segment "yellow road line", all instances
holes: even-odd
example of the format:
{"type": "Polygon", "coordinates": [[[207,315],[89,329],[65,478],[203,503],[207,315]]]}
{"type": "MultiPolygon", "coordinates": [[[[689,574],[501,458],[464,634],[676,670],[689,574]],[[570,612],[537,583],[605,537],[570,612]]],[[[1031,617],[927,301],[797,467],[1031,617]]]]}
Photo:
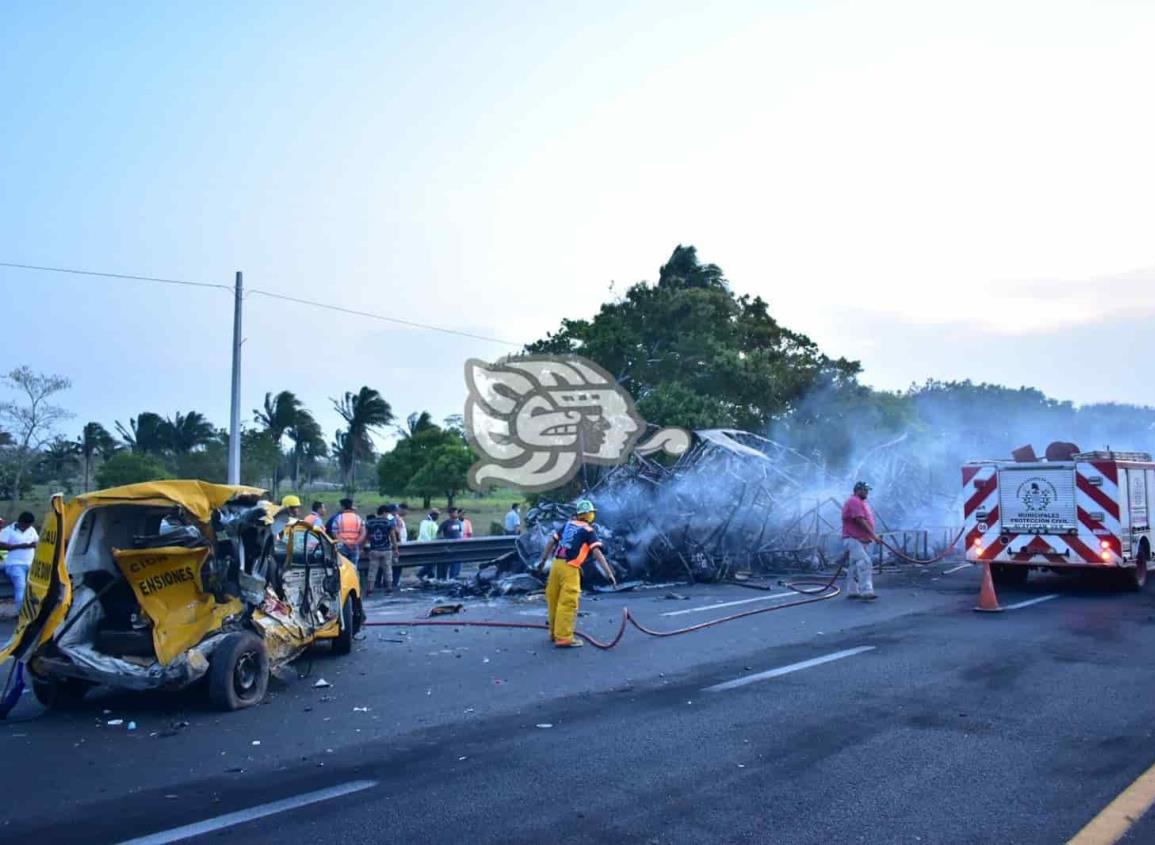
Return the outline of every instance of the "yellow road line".
{"type": "Polygon", "coordinates": [[[1067,845],[1111,845],[1119,841],[1155,802],[1155,765],[1153,765],[1122,792],[1069,841],[1067,845]]]}

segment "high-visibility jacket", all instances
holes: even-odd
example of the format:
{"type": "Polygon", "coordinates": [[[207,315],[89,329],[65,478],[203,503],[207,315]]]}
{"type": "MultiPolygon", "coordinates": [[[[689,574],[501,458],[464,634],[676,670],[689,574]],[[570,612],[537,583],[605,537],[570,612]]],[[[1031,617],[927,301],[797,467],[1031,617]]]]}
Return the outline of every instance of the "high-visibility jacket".
{"type": "Polygon", "coordinates": [[[352,511],[342,511],[333,518],[333,536],[337,543],[352,546],[356,545],[360,541],[364,527],[364,521],[360,515],[352,511]]]}

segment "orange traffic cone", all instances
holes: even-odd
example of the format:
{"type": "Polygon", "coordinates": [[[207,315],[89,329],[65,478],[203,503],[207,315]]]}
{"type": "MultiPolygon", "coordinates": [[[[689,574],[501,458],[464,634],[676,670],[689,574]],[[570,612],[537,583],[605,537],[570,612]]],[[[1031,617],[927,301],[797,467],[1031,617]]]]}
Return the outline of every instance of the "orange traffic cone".
{"type": "Polygon", "coordinates": [[[979,602],[974,608],[975,611],[984,612],[1002,612],[1003,608],[999,605],[988,562],[982,564],[983,570],[979,602]]]}

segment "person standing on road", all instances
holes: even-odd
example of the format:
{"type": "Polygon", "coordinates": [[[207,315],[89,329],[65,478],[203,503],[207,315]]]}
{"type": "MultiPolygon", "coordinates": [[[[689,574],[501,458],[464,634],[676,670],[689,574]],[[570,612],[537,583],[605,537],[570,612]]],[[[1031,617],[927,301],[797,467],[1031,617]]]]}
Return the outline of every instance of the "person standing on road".
{"type": "MultiPolygon", "coordinates": [[[[437,538],[448,540],[459,540],[463,538],[464,527],[459,515],[459,509],[455,507],[449,507],[448,518],[439,526],[437,538]]],[[[448,564],[437,564],[438,578],[442,580],[448,578],[457,578],[461,570],[461,563],[456,562],[448,564]]]]}
{"type": "Polygon", "coordinates": [[[556,648],[574,648],[582,646],[582,641],[574,636],[581,591],[581,567],[591,552],[604,576],[616,587],[616,579],[612,568],[604,556],[594,525],[596,514],[592,501],[584,499],[576,503],[576,515],[550,537],[539,563],[539,568],[543,567],[549,557],[553,554],[546,591],[550,635],[556,648]]]}
{"type": "Polygon", "coordinates": [[[319,500],[312,502],[310,514],[303,520],[311,527],[320,527],[324,530],[325,524],[325,517],[326,511],[324,503],[319,500]]]}
{"type": "Polygon", "coordinates": [[[362,592],[366,592],[368,560],[366,559],[365,566],[361,566],[361,551],[367,539],[367,533],[364,520],[356,511],[354,501],[348,497],[339,501],[342,510],[331,518],[328,525],[330,535],[338,545],[338,551],[356,567],[362,578],[362,592]]]}
{"type": "Polygon", "coordinates": [[[15,523],[4,528],[0,533],[0,550],[7,552],[4,564],[4,571],[13,584],[15,604],[18,612],[23,603],[28,575],[34,556],[39,537],[34,525],[35,517],[31,512],[22,512],[15,523]]]}
{"type": "Polygon", "coordinates": [[[379,572],[383,573],[383,588],[386,593],[393,593],[393,557],[397,544],[395,520],[390,516],[389,509],[392,505],[381,505],[377,510],[376,515],[366,521],[366,527],[368,547],[368,575],[365,595],[369,597],[377,586],[379,572]]]}
{"type": "Polygon", "coordinates": [[[402,502],[397,505],[397,510],[396,514],[398,531],[399,544],[404,544],[408,542],[407,525],[405,521],[409,514],[409,504],[402,502]]]}
{"type": "Polygon", "coordinates": [[[515,502],[511,507],[510,511],[506,515],[504,521],[504,530],[506,535],[516,535],[521,533],[521,520],[519,512],[519,505],[515,502]]]}
{"type": "MultiPolygon", "coordinates": [[[[433,508],[428,513],[426,518],[420,523],[418,532],[417,541],[422,542],[437,540],[440,512],[437,508],[433,508]]],[[[425,564],[419,571],[417,577],[421,579],[427,579],[433,576],[434,569],[432,564],[425,564]]]]}
{"type": "Polygon", "coordinates": [[[471,520],[466,515],[465,509],[458,507],[458,517],[462,523],[463,537],[467,539],[474,537],[474,532],[471,520]]]}
{"type": "Polygon", "coordinates": [[[841,511],[843,548],[847,555],[847,571],[846,582],[848,599],[871,601],[876,599],[872,581],[872,565],[866,545],[879,540],[875,532],[875,518],[866,500],[871,486],[863,481],[858,481],[853,488],[853,494],[845,503],[841,511]]]}

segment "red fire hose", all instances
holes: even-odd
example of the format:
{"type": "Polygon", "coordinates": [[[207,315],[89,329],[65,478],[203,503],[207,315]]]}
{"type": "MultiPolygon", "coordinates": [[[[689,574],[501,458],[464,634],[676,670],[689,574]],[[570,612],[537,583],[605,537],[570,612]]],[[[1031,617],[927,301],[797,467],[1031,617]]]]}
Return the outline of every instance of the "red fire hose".
{"type": "MultiPolygon", "coordinates": [[[[629,624],[645,635],[662,638],[676,636],[702,630],[724,623],[760,614],[827,600],[839,595],[841,591],[835,584],[842,571],[841,565],[829,580],[814,578],[797,579],[783,583],[786,587],[806,597],[783,604],[745,611],[714,619],[691,626],[667,631],[659,631],[648,628],[635,618],[628,607],[623,609],[619,630],[609,642],[603,642],[579,630],[574,634],[598,649],[609,650],[619,645],[629,624]]],[[[368,627],[476,627],[539,630],[549,630],[548,624],[498,621],[460,621],[419,619],[408,621],[368,621],[363,624],[368,627]]]]}
{"type": "Polygon", "coordinates": [[[883,547],[887,549],[897,557],[909,563],[920,565],[929,565],[942,561],[954,548],[965,532],[965,526],[940,554],[932,558],[923,560],[911,557],[907,555],[884,540],[880,537],[878,541],[883,547]]]}

